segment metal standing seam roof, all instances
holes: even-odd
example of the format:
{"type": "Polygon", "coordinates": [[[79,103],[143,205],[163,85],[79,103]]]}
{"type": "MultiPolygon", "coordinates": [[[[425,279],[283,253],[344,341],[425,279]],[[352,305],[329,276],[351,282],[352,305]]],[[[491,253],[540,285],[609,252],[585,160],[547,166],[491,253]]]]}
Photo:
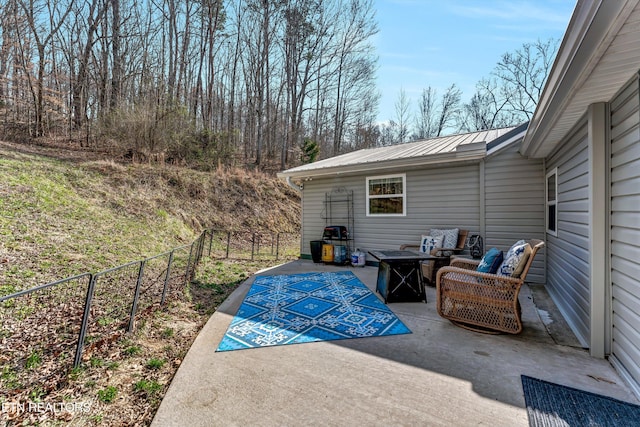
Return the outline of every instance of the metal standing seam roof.
{"type": "Polygon", "coordinates": [[[464,152],[472,153],[465,157],[466,160],[472,157],[484,157],[486,153],[486,145],[516,128],[516,127],[503,128],[470,133],[445,136],[405,143],[382,147],[363,149],[286,170],[278,174],[281,177],[308,177],[338,173],[346,173],[365,169],[370,170],[383,169],[395,164],[403,165],[408,162],[423,161],[427,163],[445,162],[449,161],[460,160],[459,153],[464,152]]]}

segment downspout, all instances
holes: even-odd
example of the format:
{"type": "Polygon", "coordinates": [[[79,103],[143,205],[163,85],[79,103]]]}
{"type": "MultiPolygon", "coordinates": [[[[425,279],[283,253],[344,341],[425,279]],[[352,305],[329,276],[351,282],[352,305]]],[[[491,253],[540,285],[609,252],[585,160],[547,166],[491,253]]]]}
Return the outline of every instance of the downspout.
{"type": "Polygon", "coordinates": [[[302,187],[292,182],[291,177],[292,176],[287,176],[286,179],[286,183],[292,188],[298,192],[302,193],[302,187]]]}

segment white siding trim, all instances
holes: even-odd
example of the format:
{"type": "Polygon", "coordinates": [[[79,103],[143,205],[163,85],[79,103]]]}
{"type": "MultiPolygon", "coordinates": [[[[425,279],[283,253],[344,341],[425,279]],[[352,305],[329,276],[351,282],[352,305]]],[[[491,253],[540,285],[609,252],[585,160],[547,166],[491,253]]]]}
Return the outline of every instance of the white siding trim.
{"type": "Polygon", "coordinates": [[[565,138],[559,149],[545,160],[546,172],[558,168],[557,181],[558,185],[557,204],[557,237],[547,233],[547,290],[583,347],[590,347],[590,313],[589,238],[590,234],[589,215],[588,123],[586,113],[576,126],[565,138]]]}

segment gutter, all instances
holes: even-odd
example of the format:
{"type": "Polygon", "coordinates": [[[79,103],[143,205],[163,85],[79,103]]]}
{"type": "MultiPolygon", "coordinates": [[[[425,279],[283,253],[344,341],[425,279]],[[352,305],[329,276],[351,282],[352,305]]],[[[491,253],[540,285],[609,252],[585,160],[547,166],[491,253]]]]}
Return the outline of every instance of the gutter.
{"type": "Polygon", "coordinates": [[[292,182],[292,177],[290,176],[286,176],[285,180],[288,185],[295,190],[300,193],[302,192],[302,187],[292,182]]]}

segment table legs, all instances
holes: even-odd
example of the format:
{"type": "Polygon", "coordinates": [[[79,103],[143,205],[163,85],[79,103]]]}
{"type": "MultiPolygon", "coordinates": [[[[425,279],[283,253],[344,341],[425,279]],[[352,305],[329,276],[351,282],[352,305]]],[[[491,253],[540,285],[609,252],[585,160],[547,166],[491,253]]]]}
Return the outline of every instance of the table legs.
{"type": "Polygon", "coordinates": [[[383,296],[385,303],[394,301],[422,301],[426,302],[426,296],[420,263],[417,261],[381,261],[379,265],[377,285],[376,290],[383,296]]]}

